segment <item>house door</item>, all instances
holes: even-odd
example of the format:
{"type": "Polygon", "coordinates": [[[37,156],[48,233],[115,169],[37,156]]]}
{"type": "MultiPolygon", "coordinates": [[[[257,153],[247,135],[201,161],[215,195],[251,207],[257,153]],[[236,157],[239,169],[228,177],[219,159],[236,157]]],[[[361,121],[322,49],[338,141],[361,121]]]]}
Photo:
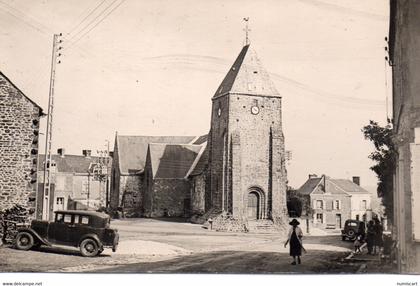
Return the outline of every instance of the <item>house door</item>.
{"type": "Polygon", "coordinates": [[[255,220],[259,218],[258,216],[259,212],[259,197],[258,193],[254,192],[250,192],[248,195],[248,219],[253,220],[255,220]]]}
{"type": "Polygon", "coordinates": [[[337,228],[341,229],[342,227],[342,225],[341,214],[336,214],[336,228],[337,228]]]}

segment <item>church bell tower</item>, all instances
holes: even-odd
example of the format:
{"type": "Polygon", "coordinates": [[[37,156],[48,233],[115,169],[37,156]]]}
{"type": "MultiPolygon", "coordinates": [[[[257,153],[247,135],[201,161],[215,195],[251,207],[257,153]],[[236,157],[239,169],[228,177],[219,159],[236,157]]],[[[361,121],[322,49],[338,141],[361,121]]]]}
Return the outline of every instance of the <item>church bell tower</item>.
{"type": "Polygon", "coordinates": [[[269,77],[268,73],[263,67],[255,51],[251,47],[247,39],[246,43],[212,98],[211,128],[209,136],[209,170],[210,188],[207,200],[207,209],[212,208],[218,211],[232,214],[234,218],[245,220],[271,219],[284,221],[287,217],[286,200],[286,190],[287,176],[285,166],[285,159],[284,138],[282,130],[281,97],[269,77]]]}

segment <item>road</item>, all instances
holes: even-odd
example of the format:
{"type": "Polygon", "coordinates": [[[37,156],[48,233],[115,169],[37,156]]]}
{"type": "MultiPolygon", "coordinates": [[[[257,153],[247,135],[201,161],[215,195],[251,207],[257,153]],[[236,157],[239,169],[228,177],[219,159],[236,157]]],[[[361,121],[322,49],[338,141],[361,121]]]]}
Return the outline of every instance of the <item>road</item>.
{"type": "Polygon", "coordinates": [[[116,253],[107,250],[97,258],[85,258],[80,256],[77,250],[73,249],[43,248],[38,251],[21,251],[8,247],[0,247],[0,257],[4,258],[0,263],[0,272],[80,272],[133,273],[344,273],[354,273],[360,265],[344,263],[340,260],[350,251],[352,244],[348,242],[343,242],[338,235],[320,236],[305,236],[304,243],[307,252],[302,256],[302,265],[291,265],[291,259],[288,253],[288,249],[284,248],[284,239],[275,233],[260,234],[250,233],[228,233],[216,232],[204,229],[200,226],[182,222],[147,219],[128,219],[112,221],[112,226],[118,228],[120,235],[120,246],[116,253]]]}

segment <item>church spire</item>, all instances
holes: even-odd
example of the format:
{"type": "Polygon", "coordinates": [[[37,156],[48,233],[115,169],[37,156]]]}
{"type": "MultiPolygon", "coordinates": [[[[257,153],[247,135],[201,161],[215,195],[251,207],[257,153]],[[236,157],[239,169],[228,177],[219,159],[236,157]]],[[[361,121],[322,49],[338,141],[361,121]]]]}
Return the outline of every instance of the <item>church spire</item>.
{"type": "Polygon", "coordinates": [[[263,66],[255,51],[251,48],[249,43],[244,46],[230,69],[216,91],[213,98],[216,98],[224,95],[228,93],[233,94],[256,95],[265,96],[280,97],[279,93],[272,82],[268,73],[263,66]]]}

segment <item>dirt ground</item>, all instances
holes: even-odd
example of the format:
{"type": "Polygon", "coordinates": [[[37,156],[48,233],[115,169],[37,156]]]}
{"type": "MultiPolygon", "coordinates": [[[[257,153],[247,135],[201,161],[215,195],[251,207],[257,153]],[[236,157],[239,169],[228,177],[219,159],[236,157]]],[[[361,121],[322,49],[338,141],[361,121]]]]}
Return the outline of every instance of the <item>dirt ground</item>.
{"type": "Polygon", "coordinates": [[[127,219],[112,221],[112,227],[117,228],[120,234],[120,244],[116,253],[106,249],[100,256],[93,258],[87,258],[81,257],[77,249],[48,248],[44,247],[37,251],[20,251],[6,246],[0,247],[0,272],[80,272],[131,273],[355,273],[361,265],[354,263],[348,263],[341,261],[350,251],[352,247],[351,242],[342,242],[339,235],[309,236],[304,236],[304,246],[307,252],[303,256],[301,265],[290,265],[291,259],[288,253],[288,249],[284,247],[284,239],[278,234],[268,233],[264,234],[248,233],[229,233],[217,232],[205,229],[200,225],[196,225],[179,221],[175,221],[148,219],[127,219]]]}

